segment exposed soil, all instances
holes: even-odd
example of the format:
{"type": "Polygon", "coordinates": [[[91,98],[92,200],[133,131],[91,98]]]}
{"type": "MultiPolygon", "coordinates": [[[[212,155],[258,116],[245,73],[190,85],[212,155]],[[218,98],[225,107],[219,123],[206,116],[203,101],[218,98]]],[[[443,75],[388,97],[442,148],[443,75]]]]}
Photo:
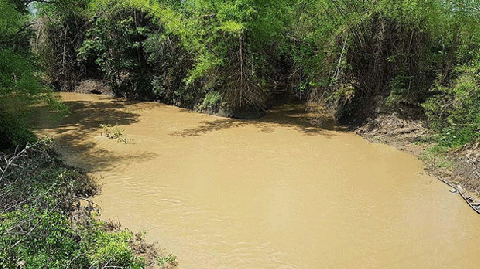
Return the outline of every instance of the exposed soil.
{"type": "Polygon", "coordinates": [[[368,119],[365,124],[355,129],[355,133],[372,142],[387,144],[414,155],[423,160],[426,166],[426,171],[431,175],[436,177],[451,187],[451,192],[460,194],[470,207],[480,214],[480,142],[464,146],[463,148],[445,153],[436,154],[430,150],[434,144],[429,138],[433,135],[425,126],[424,122],[417,120],[407,120],[400,118],[397,114],[382,114],[373,119],[368,119]]]}
{"type": "Polygon", "coordinates": [[[380,115],[374,119],[368,119],[365,124],[355,130],[356,133],[370,141],[388,144],[394,146],[399,149],[419,157],[430,144],[426,143],[426,138],[431,134],[427,128],[423,125],[421,121],[408,120],[402,119],[395,114],[390,114],[388,115],[380,115]]]}
{"type": "Polygon", "coordinates": [[[106,85],[102,81],[90,79],[86,80],[84,80],[80,81],[78,85],[75,88],[74,92],[86,94],[96,94],[109,95],[113,95],[113,92],[111,88],[106,85]]]}

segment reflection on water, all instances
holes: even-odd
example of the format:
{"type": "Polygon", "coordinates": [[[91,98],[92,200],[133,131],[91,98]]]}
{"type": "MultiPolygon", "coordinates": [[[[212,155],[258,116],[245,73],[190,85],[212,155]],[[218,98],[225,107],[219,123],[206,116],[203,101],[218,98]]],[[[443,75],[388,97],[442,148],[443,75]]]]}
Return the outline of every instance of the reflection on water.
{"type": "Polygon", "coordinates": [[[85,167],[103,183],[102,194],[95,199],[103,209],[103,218],[117,220],[133,231],[148,230],[147,239],[155,241],[179,257],[180,268],[456,268],[480,266],[480,219],[458,196],[450,193],[447,187],[423,173],[420,163],[413,157],[386,146],[369,143],[350,133],[312,127],[296,105],[278,108],[261,119],[244,121],[199,114],[173,107],[154,103],[128,103],[97,96],[66,93],[61,96],[71,108],[71,114],[65,121],[43,126],[43,132],[55,135],[61,152],[68,161],[85,167]],[[100,124],[117,124],[129,141],[125,144],[102,136],[100,124]]]}

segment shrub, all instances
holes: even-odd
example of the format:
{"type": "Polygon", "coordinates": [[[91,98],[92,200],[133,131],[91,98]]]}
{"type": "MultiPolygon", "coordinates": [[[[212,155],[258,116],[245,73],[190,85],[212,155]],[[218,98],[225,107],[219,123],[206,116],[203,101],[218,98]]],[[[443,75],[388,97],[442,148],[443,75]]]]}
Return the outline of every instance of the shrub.
{"type": "Polygon", "coordinates": [[[17,147],[24,147],[28,143],[33,143],[36,139],[35,135],[30,131],[29,127],[26,123],[25,119],[20,118],[18,115],[13,115],[12,113],[2,112],[0,110],[0,150],[5,150],[17,147]]]}
{"type": "Polygon", "coordinates": [[[103,268],[107,266],[129,268],[143,268],[146,263],[141,259],[137,257],[132,245],[133,234],[128,231],[108,231],[106,224],[95,220],[92,214],[93,209],[88,207],[82,208],[79,203],[80,198],[85,199],[95,194],[97,190],[95,183],[81,171],[66,165],[59,160],[53,149],[51,142],[42,140],[12,154],[0,153],[0,268],[103,268]]]}
{"type": "Polygon", "coordinates": [[[205,97],[202,103],[198,108],[201,111],[218,112],[218,111],[221,106],[222,101],[222,97],[220,93],[216,91],[211,91],[205,95],[205,97]]]}
{"type": "Polygon", "coordinates": [[[132,233],[128,231],[108,232],[100,230],[95,232],[93,238],[91,239],[92,243],[88,248],[88,257],[93,268],[104,268],[110,266],[117,266],[125,268],[143,268],[144,264],[143,260],[135,256],[135,254],[131,248],[130,243],[133,237],[132,233]]]}
{"type": "Polygon", "coordinates": [[[361,120],[374,115],[377,107],[382,106],[387,100],[390,109],[399,112],[406,112],[410,110],[421,117],[423,113],[421,103],[434,94],[430,89],[439,76],[441,85],[447,85],[452,76],[453,67],[473,57],[471,53],[478,45],[478,9],[474,5],[451,1],[414,1],[410,0],[394,1],[389,0],[375,1],[360,1],[343,0],[339,1],[319,0],[308,3],[299,0],[296,7],[298,16],[291,25],[291,35],[294,41],[291,47],[299,80],[298,88],[302,89],[307,85],[312,94],[313,101],[328,102],[335,111],[336,118],[340,120],[361,120]],[[352,88],[348,95],[343,94],[345,88],[352,88]]]}
{"type": "Polygon", "coordinates": [[[470,142],[474,141],[480,137],[480,68],[477,66],[461,66],[456,69],[455,75],[457,78],[453,80],[451,86],[446,86],[438,85],[431,90],[437,94],[428,100],[424,105],[431,127],[440,133],[438,137],[440,143],[450,147],[458,147],[470,142]]]}
{"type": "Polygon", "coordinates": [[[85,258],[81,257],[82,251],[78,246],[80,238],[73,230],[65,215],[58,212],[26,205],[18,209],[1,215],[0,230],[0,267],[5,268],[64,268],[67,264],[73,268],[83,268],[87,266],[85,258]]]}

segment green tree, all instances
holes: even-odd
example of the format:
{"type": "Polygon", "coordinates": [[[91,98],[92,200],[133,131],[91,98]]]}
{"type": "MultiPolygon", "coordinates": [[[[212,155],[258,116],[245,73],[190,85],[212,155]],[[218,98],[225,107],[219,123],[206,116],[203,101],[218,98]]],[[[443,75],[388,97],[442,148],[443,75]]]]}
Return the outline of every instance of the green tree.
{"type": "MultiPolygon", "coordinates": [[[[330,108],[337,119],[353,119],[366,118],[374,113],[374,108],[382,105],[386,100],[392,110],[416,112],[416,116],[423,114],[421,104],[433,94],[430,89],[439,76],[444,83],[448,83],[454,67],[458,62],[458,52],[464,42],[476,35],[478,24],[473,22],[479,6],[467,1],[442,1],[438,0],[420,1],[413,0],[393,1],[389,0],[375,1],[359,1],[343,0],[339,1],[319,0],[317,1],[297,1],[296,6],[297,17],[290,25],[290,34],[293,40],[292,47],[297,73],[306,75],[300,76],[298,88],[310,90],[314,99],[330,108]]],[[[475,42],[466,42],[472,46],[475,42]]]]}
{"type": "Polygon", "coordinates": [[[87,28],[88,18],[85,10],[89,1],[87,0],[76,1],[68,0],[60,0],[53,2],[47,2],[37,5],[39,9],[39,13],[35,19],[36,35],[34,50],[38,57],[43,70],[44,75],[48,83],[56,90],[60,90],[73,91],[79,80],[88,76],[94,75],[95,72],[89,73],[90,67],[88,64],[81,64],[77,59],[77,50],[82,46],[87,28]]]}
{"type": "Polygon", "coordinates": [[[151,82],[151,76],[152,69],[148,62],[148,56],[146,55],[143,43],[159,26],[151,22],[151,18],[146,14],[140,10],[131,6],[128,6],[116,1],[108,1],[105,3],[94,5],[95,9],[91,11],[93,15],[90,21],[91,26],[86,33],[86,38],[82,45],[78,50],[78,54],[83,61],[95,61],[99,68],[103,73],[104,77],[116,94],[116,95],[139,99],[143,98],[150,99],[154,98],[151,82]]]}
{"type": "Polygon", "coordinates": [[[0,36],[0,149],[3,149],[24,144],[35,139],[33,135],[28,129],[25,116],[30,103],[43,99],[48,91],[40,84],[37,75],[37,68],[34,62],[28,46],[29,42],[30,33],[28,25],[28,15],[18,9],[14,2],[6,0],[0,0],[0,36]]]}

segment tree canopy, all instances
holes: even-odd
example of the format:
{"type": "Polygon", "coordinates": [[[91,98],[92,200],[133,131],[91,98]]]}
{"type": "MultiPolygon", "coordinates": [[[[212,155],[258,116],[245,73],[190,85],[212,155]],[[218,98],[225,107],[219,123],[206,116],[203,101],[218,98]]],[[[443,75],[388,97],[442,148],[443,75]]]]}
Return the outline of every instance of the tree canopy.
{"type": "MultiPolygon", "coordinates": [[[[479,6],[476,1],[412,0],[393,1],[313,0],[288,0],[274,1],[252,0],[185,0],[181,1],[161,0],[73,0],[36,1],[39,11],[35,19],[35,63],[29,50],[31,28],[29,24],[30,18],[23,10],[30,1],[1,0],[3,14],[0,20],[2,71],[0,85],[1,94],[41,92],[43,88],[33,79],[40,65],[44,82],[57,90],[73,90],[84,78],[101,80],[110,86],[116,95],[145,100],[156,100],[185,107],[214,112],[223,109],[228,111],[249,110],[265,110],[281,93],[317,103],[317,107],[336,120],[343,122],[359,122],[373,115],[379,107],[404,113],[406,117],[428,117],[434,123],[454,110],[428,105],[439,100],[457,99],[457,93],[451,93],[460,78],[473,72],[465,72],[479,65],[479,6]]],[[[471,95],[479,89],[473,88],[471,95]]]]}

